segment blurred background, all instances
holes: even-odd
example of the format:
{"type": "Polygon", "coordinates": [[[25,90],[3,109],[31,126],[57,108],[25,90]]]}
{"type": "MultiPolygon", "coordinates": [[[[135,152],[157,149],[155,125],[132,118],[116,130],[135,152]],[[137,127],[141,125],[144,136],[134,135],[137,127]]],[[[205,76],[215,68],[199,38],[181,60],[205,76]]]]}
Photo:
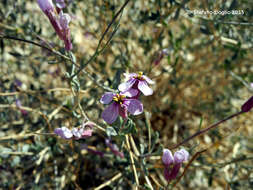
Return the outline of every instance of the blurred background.
{"type": "MultiPolygon", "coordinates": [[[[136,130],[131,134],[137,147],[142,153],[147,153],[151,145],[157,155],[143,159],[145,171],[154,189],[163,189],[167,185],[163,175],[163,168],[159,153],[159,147],[168,148],[213,123],[239,111],[241,106],[253,94],[253,56],[252,52],[253,46],[253,2],[249,0],[222,0],[201,2],[185,0],[140,0],[130,1],[104,38],[103,45],[109,39],[113,28],[119,23],[119,27],[112,40],[103,52],[92,62],[86,66],[85,70],[89,75],[82,73],[78,74],[79,96],[73,97],[66,73],[71,73],[72,64],[60,57],[30,43],[3,38],[7,36],[32,41],[69,56],[64,50],[64,45],[55,32],[49,21],[35,1],[26,0],[1,0],[0,5],[0,170],[0,189],[92,189],[107,181],[120,172],[122,176],[103,189],[130,189],[135,181],[126,150],[122,147],[122,139],[117,137],[112,139],[126,155],[124,159],[114,156],[105,144],[106,133],[96,129],[91,138],[77,141],[66,141],[52,134],[55,128],[63,126],[70,128],[82,125],[82,116],[75,103],[78,99],[84,111],[91,120],[104,128],[108,125],[101,119],[101,113],[105,107],[98,101],[106,91],[95,83],[89,76],[101,84],[114,89],[124,80],[123,72],[142,72],[156,82],[152,87],[155,93],[148,97],[141,97],[146,113],[131,118],[135,123],[136,130]],[[228,11],[237,10],[236,14],[191,14],[195,10],[207,10],[228,11]],[[84,146],[105,153],[103,157],[81,148],[84,146]]],[[[193,155],[197,152],[207,148],[189,167],[186,173],[177,185],[177,189],[253,189],[253,128],[252,111],[232,119],[200,137],[195,138],[183,146],[193,155]]],[[[103,33],[112,19],[125,1],[121,0],[85,0],[66,0],[67,6],[63,11],[71,15],[72,20],[70,26],[74,54],[78,65],[85,64],[93,54],[103,33]]],[[[142,164],[136,162],[140,183],[140,189],[150,189],[144,178],[142,164]]]]}

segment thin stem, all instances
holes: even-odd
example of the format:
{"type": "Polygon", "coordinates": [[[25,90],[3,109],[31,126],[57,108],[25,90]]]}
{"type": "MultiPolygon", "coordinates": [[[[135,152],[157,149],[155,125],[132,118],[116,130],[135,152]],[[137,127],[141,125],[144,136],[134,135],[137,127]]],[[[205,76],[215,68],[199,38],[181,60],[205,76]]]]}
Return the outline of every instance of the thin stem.
{"type": "MultiPolygon", "coordinates": [[[[0,38],[8,39],[13,40],[19,41],[27,43],[40,47],[49,51],[58,56],[59,56],[64,59],[69,61],[73,64],[78,67],[81,67],[75,63],[72,59],[56,51],[45,46],[30,40],[23,39],[11,36],[3,35],[0,34],[0,38]]],[[[83,70],[81,70],[84,74],[88,76],[88,78],[89,78],[96,84],[100,87],[104,89],[105,90],[109,91],[114,92],[114,90],[101,84],[92,77],[87,71],[83,70]]],[[[90,61],[92,61],[91,59],[90,61]]]]}
{"type": "Polygon", "coordinates": [[[119,173],[113,177],[109,180],[95,188],[93,189],[95,190],[99,190],[109,185],[120,178],[121,176],[122,178],[122,173],[119,173]]]}
{"type": "Polygon", "coordinates": [[[247,26],[253,26],[253,23],[244,22],[240,22],[228,21],[215,20],[203,17],[196,17],[205,21],[224,24],[236,25],[247,26]]]}
{"type": "Polygon", "coordinates": [[[133,157],[133,154],[130,147],[129,139],[128,135],[125,135],[126,140],[126,144],[129,150],[130,159],[132,167],[134,174],[136,185],[135,189],[138,189],[139,183],[139,181],[136,169],[135,164],[133,157]]]}
{"type": "Polygon", "coordinates": [[[194,155],[185,168],[182,174],[183,175],[180,175],[178,179],[174,185],[174,187],[178,184],[181,179],[185,174],[187,170],[193,161],[201,154],[207,150],[208,149],[204,149],[204,150],[198,152],[194,155]]]}
{"type": "Polygon", "coordinates": [[[230,75],[239,81],[251,92],[253,92],[253,88],[241,77],[235,74],[234,72],[230,71],[230,73],[229,71],[230,75]]]}
{"type": "Polygon", "coordinates": [[[13,40],[19,41],[35,45],[36,46],[40,47],[49,51],[54,54],[59,56],[67,60],[72,62],[70,58],[56,51],[45,46],[33,41],[19,38],[11,36],[5,35],[1,35],[0,33],[0,38],[8,39],[13,40]]]}
{"type": "Polygon", "coordinates": [[[245,112],[240,111],[240,112],[234,114],[224,119],[219,121],[216,123],[215,123],[208,127],[202,130],[197,132],[191,136],[187,138],[180,143],[172,147],[171,149],[174,149],[184,144],[190,140],[198,136],[202,135],[206,132],[216,127],[220,124],[241,114],[245,112]]]}
{"type": "Polygon", "coordinates": [[[91,62],[105,49],[111,40],[113,36],[116,32],[118,28],[118,25],[117,25],[112,33],[112,34],[109,39],[106,43],[104,47],[100,50],[99,49],[101,45],[103,40],[104,40],[105,36],[108,32],[112,25],[120,14],[124,9],[129,2],[131,0],[127,0],[120,9],[115,15],[111,21],[102,35],[100,39],[96,49],[94,53],[91,57],[87,62],[87,63],[82,65],[76,73],[71,76],[71,80],[72,79],[77,75],[91,62]]]}

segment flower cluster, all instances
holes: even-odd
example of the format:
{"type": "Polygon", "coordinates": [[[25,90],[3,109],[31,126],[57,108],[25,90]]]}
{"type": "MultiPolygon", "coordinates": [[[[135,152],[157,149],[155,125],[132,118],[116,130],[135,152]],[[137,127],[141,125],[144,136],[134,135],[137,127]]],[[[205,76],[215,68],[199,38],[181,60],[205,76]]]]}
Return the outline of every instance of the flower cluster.
{"type": "Polygon", "coordinates": [[[168,181],[175,179],[179,172],[181,166],[183,162],[188,160],[189,156],[189,154],[185,149],[181,149],[181,150],[175,152],[174,155],[174,157],[169,149],[164,149],[163,152],[162,160],[165,167],[164,172],[165,179],[168,181]]]}
{"type": "Polygon", "coordinates": [[[120,93],[116,93],[108,92],[105,93],[99,101],[103,104],[111,104],[102,112],[102,117],[107,123],[111,124],[116,120],[119,115],[123,118],[127,118],[128,114],[128,112],[133,115],[138,115],[142,113],[143,111],[143,105],[138,99],[141,92],[146,96],[151,95],[153,94],[153,90],[147,85],[149,84],[153,84],[155,83],[141,72],[137,73],[139,74],[133,73],[127,74],[123,74],[128,78],[127,82],[125,82],[119,85],[118,89],[119,89],[120,93]]]}
{"type": "Polygon", "coordinates": [[[46,15],[50,21],[55,30],[55,31],[60,38],[60,39],[64,41],[65,47],[66,50],[68,51],[72,49],[72,45],[71,41],[70,34],[69,24],[71,20],[71,18],[68,14],[64,13],[63,12],[62,8],[63,8],[66,6],[63,0],[58,0],[56,4],[57,5],[57,9],[55,9],[55,7],[52,1],[53,0],[37,0],[38,4],[41,9],[46,15]]]}
{"type": "Polygon", "coordinates": [[[89,137],[92,136],[93,129],[93,124],[90,122],[88,122],[83,125],[83,126],[78,128],[74,128],[71,130],[66,127],[56,128],[54,131],[54,133],[60,136],[61,138],[69,140],[70,139],[74,139],[76,140],[89,137]]]}

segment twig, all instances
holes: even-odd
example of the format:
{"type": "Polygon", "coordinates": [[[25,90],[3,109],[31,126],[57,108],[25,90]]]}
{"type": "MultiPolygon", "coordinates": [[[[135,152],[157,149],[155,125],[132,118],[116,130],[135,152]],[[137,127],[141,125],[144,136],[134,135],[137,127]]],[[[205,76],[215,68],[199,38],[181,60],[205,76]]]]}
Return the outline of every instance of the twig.
{"type": "Polygon", "coordinates": [[[116,91],[110,88],[105,86],[100,83],[90,75],[87,71],[83,70],[82,71],[83,73],[96,84],[98,84],[96,85],[104,89],[105,90],[112,92],[116,92],[116,91]]]}
{"type": "Polygon", "coordinates": [[[145,180],[147,183],[150,189],[153,190],[152,184],[151,183],[147,175],[144,175],[145,180]]]}
{"type": "Polygon", "coordinates": [[[72,62],[72,60],[68,57],[60,53],[59,52],[49,48],[36,42],[29,40],[19,38],[11,36],[5,35],[0,34],[0,38],[8,39],[13,40],[19,41],[35,45],[36,46],[40,47],[47,50],[52,53],[63,58],[72,62]]]}
{"type": "Polygon", "coordinates": [[[49,149],[49,147],[47,147],[43,149],[39,154],[40,157],[39,158],[36,162],[36,165],[40,165],[46,153],[49,149]]]}
{"type": "Polygon", "coordinates": [[[149,118],[148,112],[145,112],[145,119],[147,124],[148,130],[148,150],[150,153],[151,149],[151,126],[149,118]]]}
{"type": "MultiPolygon", "coordinates": [[[[11,36],[3,35],[0,34],[0,38],[3,38],[13,40],[19,41],[35,45],[36,46],[40,47],[49,51],[56,55],[61,57],[62,58],[63,58],[68,61],[70,61],[70,62],[78,67],[81,67],[75,63],[72,59],[60,53],[59,52],[42,45],[36,42],[29,40],[19,38],[11,36]]],[[[104,86],[97,81],[88,73],[86,73],[88,72],[83,70],[85,69],[79,70],[84,72],[83,73],[87,75],[88,77],[89,78],[96,84],[100,87],[106,90],[111,91],[115,91],[109,88],[104,86]]],[[[70,77],[73,78],[73,77],[74,76],[70,77]]]]}
{"type": "Polygon", "coordinates": [[[138,189],[139,183],[138,175],[137,174],[135,165],[133,157],[133,154],[131,150],[129,140],[128,135],[125,135],[126,139],[126,144],[129,150],[130,150],[129,153],[132,167],[134,174],[136,185],[135,189],[138,189]]]}
{"type": "Polygon", "coordinates": [[[204,149],[204,150],[198,152],[194,155],[185,168],[183,172],[174,185],[174,187],[178,184],[181,179],[185,174],[187,170],[193,161],[201,154],[207,150],[208,149],[204,149]]]}
{"type": "MultiPolygon", "coordinates": [[[[225,24],[234,25],[249,26],[253,26],[253,23],[247,22],[242,22],[228,21],[216,20],[205,17],[198,16],[195,15],[194,14],[195,18],[199,19],[209,22],[211,22],[225,24]]],[[[184,15],[182,16],[188,19],[193,20],[195,19],[193,19],[187,15],[188,16],[184,15]]]]}
{"type": "Polygon", "coordinates": [[[25,134],[21,133],[17,135],[15,135],[0,137],[0,141],[4,140],[8,140],[13,139],[17,140],[30,137],[32,136],[41,135],[56,135],[52,133],[29,133],[25,134]]]}
{"type": "Polygon", "coordinates": [[[245,22],[241,22],[227,21],[215,20],[204,17],[197,16],[197,18],[204,20],[204,21],[213,22],[224,24],[236,25],[249,26],[253,26],[253,23],[245,22]]]}
{"type": "Polygon", "coordinates": [[[54,108],[54,111],[50,114],[48,115],[48,119],[50,122],[52,118],[58,113],[60,113],[58,112],[62,109],[63,105],[58,106],[55,110],[54,108]]]}
{"type": "Polygon", "coordinates": [[[110,185],[112,183],[118,179],[122,176],[122,173],[119,173],[113,177],[109,180],[95,188],[93,189],[95,190],[99,190],[105,187],[106,186],[110,185]]]}
{"type": "Polygon", "coordinates": [[[139,150],[138,150],[133,138],[131,134],[129,135],[130,139],[130,142],[132,146],[134,152],[137,157],[141,156],[140,155],[139,150]]]}
{"type": "Polygon", "coordinates": [[[216,123],[215,123],[208,127],[202,130],[197,132],[191,136],[187,138],[180,143],[176,145],[169,149],[174,149],[184,144],[190,140],[196,137],[197,136],[202,135],[206,132],[216,127],[220,124],[241,114],[245,112],[240,111],[240,112],[234,114],[224,119],[219,121],[216,123]]]}
{"type": "Polygon", "coordinates": [[[154,175],[151,174],[150,176],[153,181],[154,181],[158,188],[156,189],[161,188],[162,188],[164,187],[160,184],[159,183],[157,179],[156,179],[154,175]]]}
{"type": "Polygon", "coordinates": [[[106,43],[104,47],[100,50],[99,49],[105,36],[108,32],[112,25],[120,14],[124,9],[129,2],[131,0],[126,0],[126,1],[122,6],[120,9],[115,15],[111,21],[102,35],[100,39],[96,49],[94,53],[91,57],[87,62],[87,63],[82,65],[76,73],[71,76],[71,80],[72,79],[77,75],[91,62],[102,52],[109,43],[111,40],[116,31],[117,31],[118,27],[119,26],[116,26],[114,31],[113,31],[111,36],[107,42],[106,43]]]}
{"type": "Polygon", "coordinates": [[[253,92],[253,88],[242,78],[234,73],[234,72],[231,71],[229,72],[231,76],[239,81],[251,92],[253,92]]]}
{"type": "MultiPolygon", "coordinates": [[[[71,90],[67,88],[55,88],[51,89],[41,90],[35,91],[31,90],[27,91],[23,91],[9,92],[0,92],[0,96],[12,96],[24,93],[36,94],[37,93],[47,92],[47,93],[59,91],[66,92],[71,92],[71,90]]],[[[88,92],[88,90],[80,90],[79,92],[82,94],[87,94],[88,92]]]]}
{"type": "Polygon", "coordinates": [[[34,153],[32,152],[1,152],[0,154],[4,154],[15,155],[34,155],[34,153]]]}
{"type": "MultiPolygon", "coordinates": [[[[235,158],[230,161],[221,163],[213,164],[208,163],[204,164],[201,164],[207,167],[215,167],[222,168],[228,165],[233,164],[239,162],[250,160],[253,160],[253,157],[252,157],[240,156],[242,157],[235,158]]],[[[192,165],[195,167],[200,167],[200,165],[192,165]]]]}
{"type": "Polygon", "coordinates": [[[10,105],[0,104],[0,108],[11,108],[20,109],[28,111],[37,113],[43,117],[47,123],[50,129],[51,127],[51,126],[49,122],[48,118],[45,114],[40,111],[35,110],[29,107],[26,107],[22,106],[18,107],[15,105],[14,104],[10,105]]]}

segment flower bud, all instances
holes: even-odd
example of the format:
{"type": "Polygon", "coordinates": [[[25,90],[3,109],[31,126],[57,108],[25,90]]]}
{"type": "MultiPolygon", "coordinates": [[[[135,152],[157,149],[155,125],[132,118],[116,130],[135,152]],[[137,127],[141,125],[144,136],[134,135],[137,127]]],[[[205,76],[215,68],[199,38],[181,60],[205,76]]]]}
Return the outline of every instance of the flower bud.
{"type": "Polygon", "coordinates": [[[251,110],[253,106],[253,95],[252,97],[247,100],[249,101],[247,101],[243,104],[241,108],[242,112],[247,112],[251,110]]]}

